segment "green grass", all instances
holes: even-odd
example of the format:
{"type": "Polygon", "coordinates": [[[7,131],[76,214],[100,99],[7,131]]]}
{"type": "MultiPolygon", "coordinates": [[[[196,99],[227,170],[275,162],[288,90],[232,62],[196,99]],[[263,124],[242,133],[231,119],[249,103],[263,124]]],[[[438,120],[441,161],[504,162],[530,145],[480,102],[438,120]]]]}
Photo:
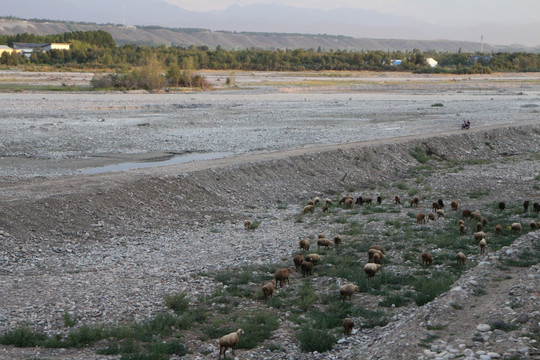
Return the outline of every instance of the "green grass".
{"type": "Polygon", "coordinates": [[[188,307],[189,305],[189,299],[186,298],[186,294],[182,293],[177,293],[175,294],[169,294],[165,296],[164,301],[165,305],[170,309],[171,309],[178,315],[182,314],[188,307]]]}
{"type": "Polygon", "coordinates": [[[305,326],[297,333],[297,337],[299,341],[300,345],[300,349],[305,352],[312,352],[317,351],[321,353],[331,350],[333,346],[337,341],[336,337],[332,334],[324,330],[315,329],[305,326]]]}
{"type": "Polygon", "coordinates": [[[419,163],[424,164],[429,160],[429,156],[427,155],[426,151],[418,147],[413,148],[415,149],[410,150],[409,154],[419,162],[419,163]]]}

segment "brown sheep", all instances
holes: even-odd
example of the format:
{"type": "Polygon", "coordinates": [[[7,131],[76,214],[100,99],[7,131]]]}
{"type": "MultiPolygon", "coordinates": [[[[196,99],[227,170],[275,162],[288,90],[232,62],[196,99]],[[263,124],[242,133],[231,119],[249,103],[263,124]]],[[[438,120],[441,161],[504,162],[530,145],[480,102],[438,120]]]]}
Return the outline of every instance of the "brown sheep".
{"type": "Polygon", "coordinates": [[[218,342],[220,349],[219,353],[218,360],[220,359],[222,354],[223,354],[223,358],[225,358],[225,354],[228,348],[232,348],[232,355],[235,356],[235,347],[237,344],[239,340],[239,336],[245,332],[241,329],[236,330],[238,331],[222,336],[218,342]]]}
{"type": "Polygon", "coordinates": [[[483,230],[483,227],[481,222],[478,222],[476,225],[476,231],[479,232],[483,230]]]}
{"type": "Polygon", "coordinates": [[[267,301],[269,297],[272,297],[275,288],[274,283],[275,282],[271,281],[269,282],[263,286],[262,290],[264,297],[265,301],[267,301]]]}
{"type": "Polygon", "coordinates": [[[301,239],[299,242],[300,249],[306,251],[308,251],[310,248],[310,243],[308,239],[301,239]]]}
{"type": "Polygon", "coordinates": [[[279,281],[280,288],[281,287],[283,287],[283,284],[289,284],[289,276],[292,272],[292,268],[281,268],[276,271],[274,275],[275,277],[275,283],[277,287],[279,281]]]}
{"type": "Polygon", "coordinates": [[[459,219],[457,224],[459,225],[457,226],[461,225],[465,225],[465,222],[461,219],[459,219]]]}
{"type": "Polygon", "coordinates": [[[481,222],[483,227],[486,227],[489,223],[488,219],[486,217],[482,217],[481,222]]]}
{"type": "Polygon", "coordinates": [[[436,209],[437,218],[444,217],[445,217],[445,213],[444,210],[440,209],[438,209],[437,211],[436,209]]]}
{"type": "Polygon", "coordinates": [[[376,200],[378,205],[381,205],[382,201],[382,197],[381,196],[377,196],[376,200]]]}
{"type": "Polygon", "coordinates": [[[460,235],[464,235],[465,233],[465,226],[462,224],[460,224],[459,227],[460,235]]]}
{"type": "Polygon", "coordinates": [[[375,254],[378,254],[379,258],[379,262],[380,264],[380,259],[385,257],[385,253],[384,255],[380,250],[374,248],[370,248],[368,251],[368,262],[374,262],[374,258],[375,254]]]}
{"type": "Polygon", "coordinates": [[[342,323],[344,330],[344,335],[346,336],[350,336],[351,334],[355,324],[351,318],[345,318],[342,323]]]}
{"type": "Polygon", "coordinates": [[[333,204],[333,200],[329,198],[325,199],[325,204],[328,206],[332,206],[333,204]]]}
{"type": "Polygon", "coordinates": [[[396,195],[395,198],[395,203],[396,205],[401,204],[400,196],[396,195]]]}
{"type": "Polygon", "coordinates": [[[309,274],[310,276],[314,267],[314,266],[313,262],[309,261],[308,261],[301,263],[301,268],[302,274],[304,277],[309,274]]]}
{"type": "Polygon", "coordinates": [[[477,211],[471,213],[471,218],[478,221],[481,221],[482,219],[481,213],[477,211]]]}
{"type": "Polygon", "coordinates": [[[325,238],[326,237],[324,233],[319,233],[318,236],[319,240],[321,238],[325,238]]]}
{"type": "Polygon", "coordinates": [[[318,205],[316,204],[320,203],[320,198],[318,197],[316,197],[313,199],[314,205],[318,205]]]}
{"type": "Polygon", "coordinates": [[[308,213],[312,213],[313,215],[314,211],[314,206],[312,205],[307,205],[303,208],[302,213],[303,215],[308,213]]]}
{"type": "Polygon", "coordinates": [[[532,231],[536,230],[538,228],[538,224],[536,223],[537,222],[531,221],[529,225],[532,231]]]}
{"type": "Polygon", "coordinates": [[[431,212],[429,213],[428,214],[428,220],[431,221],[435,221],[435,214],[431,212]]]}
{"type": "Polygon", "coordinates": [[[497,235],[501,235],[502,233],[502,226],[501,224],[497,224],[495,227],[495,234],[497,235]]]}
{"type": "Polygon", "coordinates": [[[525,200],[523,204],[524,210],[526,212],[528,212],[529,204],[530,206],[530,201],[526,200],[525,200]]]}
{"type": "Polygon", "coordinates": [[[484,237],[479,243],[478,245],[480,246],[480,252],[483,254],[485,251],[485,249],[487,245],[486,239],[484,237]]]}
{"type": "Polygon", "coordinates": [[[335,235],[337,236],[334,236],[333,240],[336,247],[337,248],[342,241],[342,237],[339,235],[335,235]]]}
{"type": "Polygon", "coordinates": [[[466,255],[464,253],[460,252],[456,254],[457,265],[458,264],[464,265],[466,260],[466,255]]]}
{"type": "Polygon", "coordinates": [[[298,271],[298,269],[304,260],[302,253],[300,253],[295,256],[294,255],[293,261],[295,265],[295,269],[298,271]]]}
{"type": "Polygon", "coordinates": [[[410,206],[413,207],[417,207],[419,203],[419,198],[418,196],[414,196],[411,200],[410,202],[410,206]]]}
{"type": "Polygon", "coordinates": [[[339,202],[339,204],[343,204],[349,199],[353,200],[354,202],[354,199],[353,198],[349,196],[344,196],[346,197],[342,197],[339,202]]]}
{"type": "Polygon", "coordinates": [[[427,252],[424,252],[421,254],[422,264],[427,266],[431,266],[433,262],[433,258],[431,254],[427,252]]]}
{"type": "Polygon", "coordinates": [[[472,211],[467,209],[466,209],[462,211],[462,217],[466,219],[471,217],[472,211]]]}
{"type": "Polygon", "coordinates": [[[321,256],[317,254],[309,254],[305,256],[306,261],[310,261],[311,262],[315,265],[321,260],[321,256]]]}
{"type": "Polygon", "coordinates": [[[369,279],[374,277],[379,270],[381,266],[380,264],[369,263],[364,266],[364,270],[368,278],[369,279]]]}
{"type": "Polygon", "coordinates": [[[378,251],[374,253],[372,258],[374,263],[379,264],[381,263],[381,258],[383,257],[382,253],[381,253],[378,251]]]}
{"type": "Polygon", "coordinates": [[[344,204],[346,208],[352,208],[353,206],[353,199],[351,198],[349,198],[345,200],[344,204]]]}
{"type": "Polygon", "coordinates": [[[331,241],[328,239],[324,238],[319,238],[317,241],[317,245],[319,250],[321,246],[326,248],[327,250],[330,245],[331,247],[331,241]]]}
{"type": "Polygon", "coordinates": [[[359,288],[357,285],[351,284],[347,284],[340,287],[340,295],[343,303],[348,296],[348,299],[351,300],[352,294],[355,292],[359,292],[359,288]]]}
{"type": "Polygon", "coordinates": [[[483,231],[478,231],[480,232],[475,232],[473,235],[477,245],[479,242],[480,241],[484,238],[485,238],[485,234],[486,235],[483,231]]]}
{"type": "Polygon", "coordinates": [[[534,203],[533,204],[533,211],[536,212],[540,212],[540,203],[536,202],[534,203]]]}
{"type": "Polygon", "coordinates": [[[458,207],[458,201],[455,200],[451,202],[451,208],[453,211],[457,211],[458,207]]]}
{"type": "Polygon", "coordinates": [[[386,255],[386,253],[383,246],[379,245],[373,245],[369,248],[371,249],[375,249],[378,250],[384,255],[386,255]]]}
{"type": "Polygon", "coordinates": [[[416,216],[416,220],[417,224],[427,223],[426,222],[425,217],[426,217],[424,213],[418,213],[416,216]]]}
{"type": "Polygon", "coordinates": [[[505,202],[499,202],[498,206],[501,211],[505,209],[505,202]]]}
{"type": "Polygon", "coordinates": [[[440,207],[440,206],[438,202],[434,202],[433,201],[432,206],[433,211],[435,211],[441,208],[440,207]]]}
{"type": "Polygon", "coordinates": [[[245,230],[249,230],[251,227],[251,221],[249,220],[245,220],[244,222],[244,226],[245,230]]]}
{"type": "Polygon", "coordinates": [[[313,200],[308,200],[306,204],[306,205],[310,205],[314,206],[315,204],[313,200]]]}
{"type": "Polygon", "coordinates": [[[521,232],[522,230],[522,225],[519,223],[512,223],[510,227],[511,231],[516,234],[521,232]]]}
{"type": "Polygon", "coordinates": [[[328,209],[328,205],[324,205],[322,209],[322,212],[328,212],[329,208],[328,209]]]}

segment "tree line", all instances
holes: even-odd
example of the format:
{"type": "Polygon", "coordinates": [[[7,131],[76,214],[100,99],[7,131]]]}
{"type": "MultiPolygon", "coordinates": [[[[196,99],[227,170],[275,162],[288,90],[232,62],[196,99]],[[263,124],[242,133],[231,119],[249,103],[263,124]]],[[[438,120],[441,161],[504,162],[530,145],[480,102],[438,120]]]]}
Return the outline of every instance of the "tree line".
{"type": "Polygon", "coordinates": [[[186,82],[185,75],[193,71],[205,69],[216,70],[277,71],[310,71],[339,70],[359,71],[363,70],[380,71],[411,71],[415,72],[469,74],[508,71],[540,71],[540,54],[520,52],[502,52],[485,54],[437,52],[414,49],[410,51],[361,51],[306,49],[267,50],[254,48],[237,50],[225,49],[219,46],[211,49],[206,46],[142,46],[132,44],[117,46],[110,33],[100,30],[83,32],[79,31],[53,35],[40,36],[26,33],[13,35],[0,35],[0,44],[11,46],[15,42],[45,43],[50,42],[69,42],[71,46],[70,50],[55,50],[33,53],[28,58],[20,55],[3,53],[0,59],[1,65],[16,66],[30,64],[51,66],[59,68],[106,70],[116,72],[116,80],[125,78],[125,74],[152,63],[152,69],[166,73],[178,83],[186,82]],[[427,65],[426,58],[434,58],[439,65],[433,68],[427,65]],[[401,60],[401,65],[395,65],[395,60],[401,60]]]}

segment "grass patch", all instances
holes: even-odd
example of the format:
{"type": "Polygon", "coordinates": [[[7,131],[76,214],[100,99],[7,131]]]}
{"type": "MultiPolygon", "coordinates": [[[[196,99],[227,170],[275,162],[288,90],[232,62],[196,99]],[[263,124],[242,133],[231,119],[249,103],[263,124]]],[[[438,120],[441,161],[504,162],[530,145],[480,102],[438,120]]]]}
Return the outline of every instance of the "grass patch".
{"type": "Polygon", "coordinates": [[[312,352],[316,351],[322,353],[331,350],[333,346],[337,340],[335,336],[323,330],[313,329],[309,327],[304,327],[297,333],[297,337],[300,343],[300,347],[302,351],[307,352],[312,352]]]}
{"type": "Polygon", "coordinates": [[[410,151],[410,155],[418,161],[419,163],[424,164],[429,160],[429,156],[427,155],[426,151],[418,147],[416,147],[410,151]]]}
{"type": "Polygon", "coordinates": [[[178,315],[182,314],[188,307],[189,305],[189,299],[186,298],[186,294],[182,293],[178,293],[176,294],[169,294],[165,296],[164,301],[165,305],[170,309],[171,309],[178,315]]]}
{"type": "Polygon", "coordinates": [[[436,297],[449,289],[456,279],[454,275],[448,273],[438,272],[429,277],[423,277],[416,279],[413,283],[414,288],[416,289],[416,293],[414,297],[414,300],[419,307],[431,301],[436,297]]]}

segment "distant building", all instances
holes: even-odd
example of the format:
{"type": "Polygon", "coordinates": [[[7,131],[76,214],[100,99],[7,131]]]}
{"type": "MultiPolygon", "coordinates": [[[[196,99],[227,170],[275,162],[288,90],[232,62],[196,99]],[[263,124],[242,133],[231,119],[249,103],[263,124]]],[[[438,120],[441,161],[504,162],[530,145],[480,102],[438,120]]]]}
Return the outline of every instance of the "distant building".
{"type": "Polygon", "coordinates": [[[491,58],[491,56],[479,55],[469,55],[467,61],[469,64],[473,64],[478,62],[485,63],[489,63],[491,58]]]}
{"type": "Polygon", "coordinates": [[[433,68],[437,66],[438,64],[438,63],[435,59],[431,58],[426,58],[426,62],[429,66],[433,68]]]}
{"type": "Polygon", "coordinates": [[[13,52],[17,52],[17,50],[12,49],[12,48],[5,45],[0,45],[0,55],[1,57],[3,53],[6,53],[11,54],[13,52]]]}
{"type": "Polygon", "coordinates": [[[402,60],[398,59],[394,60],[395,59],[391,60],[391,65],[397,66],[402,64],[402,60]]]}
{"type": "Polygon", "coordinates": [[[54,50],[56,49],[61,50],[70,50],[70,43],[13,43],[13,49],[21,51],[25,56],[29,57],[32,53],[36,52],[40,52],[54,50]]]}

